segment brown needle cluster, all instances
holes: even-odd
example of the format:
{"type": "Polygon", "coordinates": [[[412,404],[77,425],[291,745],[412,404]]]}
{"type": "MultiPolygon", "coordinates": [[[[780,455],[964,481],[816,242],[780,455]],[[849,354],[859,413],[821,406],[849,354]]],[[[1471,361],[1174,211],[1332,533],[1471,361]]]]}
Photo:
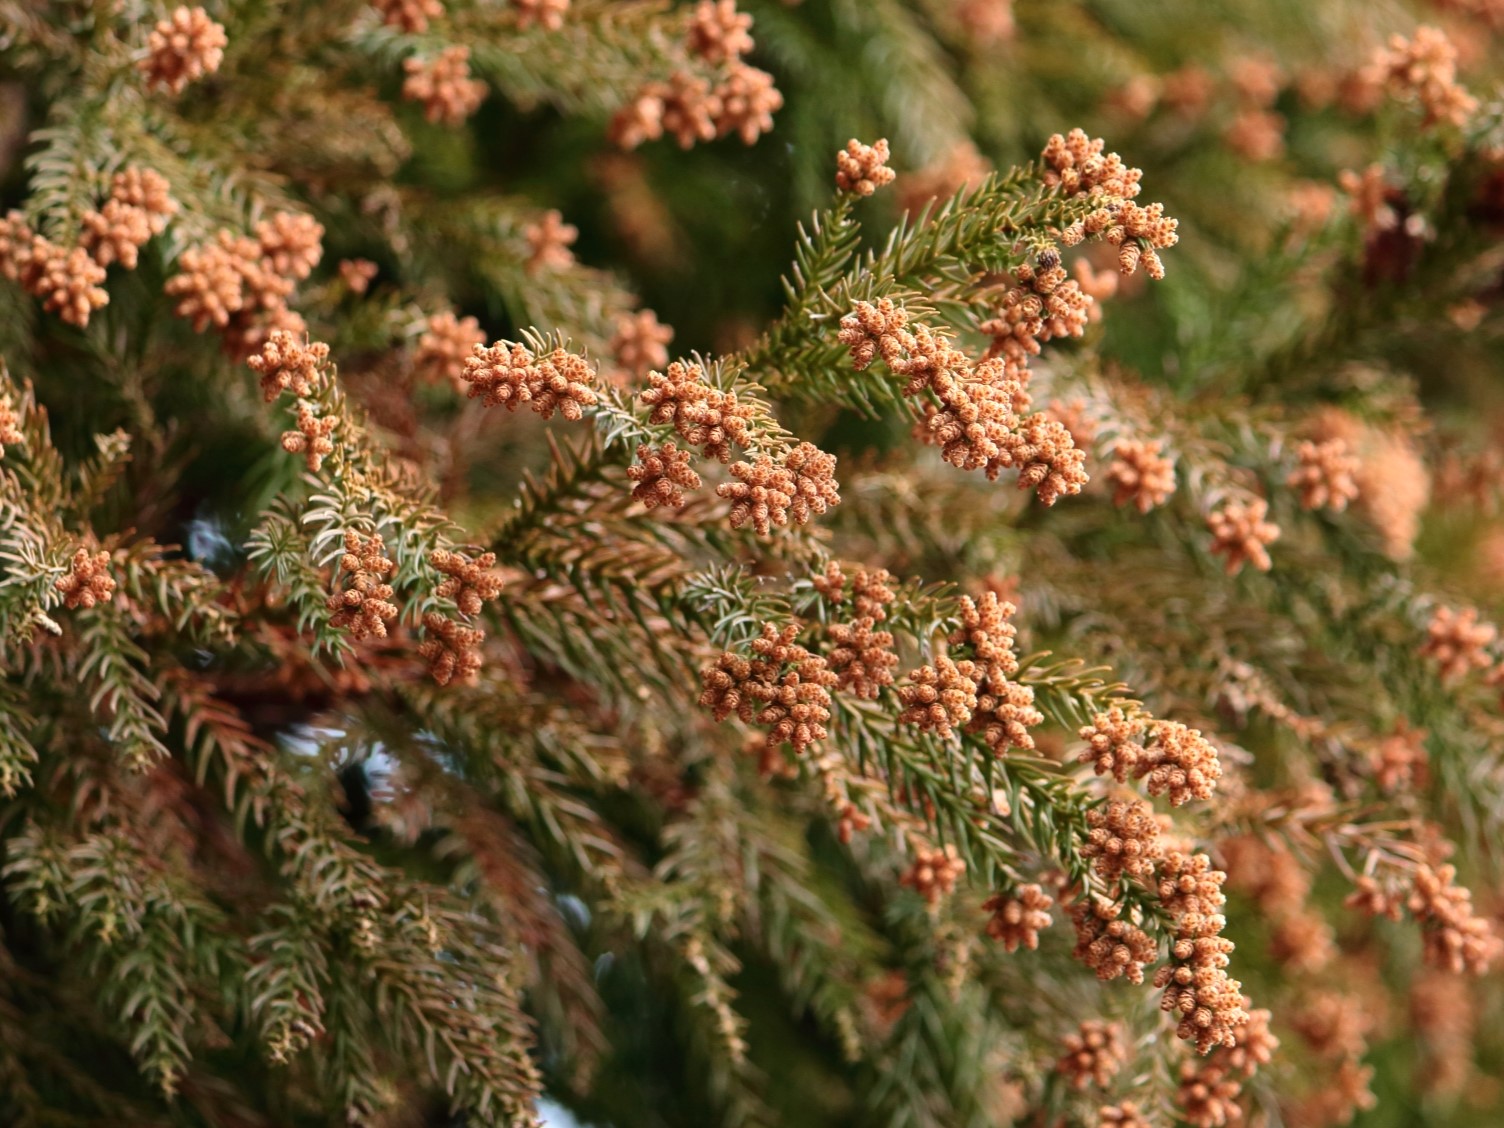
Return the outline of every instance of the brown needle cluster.
{"type": "Polygon", "coordinates": [[[1032,404],[1018,367],[996,358],[974,365],[944,337],[921,324],[910,329],[907,312],[886,298],[874,303],[859,301],[841,321],[837,338],[850,349],[854,367],[860,370],[880,356],[891,372],[909,378],[902,394],[920,399],[923,418],[916,431],[921,440],[940,447],[943,459],[963,470],[982,469],[992,481],[1005,469],[1017,469],[1020,489],[1033,489],[1041,501],[1050,506],[1061,496],[1078,493],[1087,480],[1083,453],[1076,449],[1066,428],[1042,413],[1026,414],[1032,404]]]}
{"type": "Polygon", "coordinates": [[[544,356],[536,356],[522,344],[500,341],[489,347],[476,349],[464,362],[462,378],[469,386],[469,398],[483,397],[484,406],[504,405],[510,412],[525,404],[547,420],[557,411],[572,422],[583,418],[583,408],[597,404],[597,396],[591,386],[596,374],[584,357],[556,348],[544,356]]]}
{"type": "Polygon", "coordinates": [[[484,603],[496,598],[503,588],[503,577],[495,569],[496,553],[486,552],[472,560],[462,553],[435,547],[428,557],[431,566],[446,577],[435,589],[437,597],[453,599],[459,611],[466,616],[474,616],[480,613],[484,603]]]}
{"type": "Polygon", "coordinates": [[[179,5],[168,17],[158,21],[147,39],[148,54],[138,63],[149,89],[162,87],[176,95],[189,83],[216,71],[220,66],[228,40],[223,26],[211,19],[204,8],[179,5]]]}
{"type": "Polygon", "coordinates": [[[1147,879],[1153,875],[1155,861],[1164,849],[1159,839],[1160,825],[1148,805],[1140,800],[1111,799],[1104,805],[1087,811],[1088,829],[1080,851],[1082,857],[1091,860],[1097,873],[1108,883],[1121,881],[1124,874],[1134,878],[1147,879]]]}
{"type": "Polygon", "coordinates": [[[1144,982],[1144,969],[1158,957],[1157,943],[1136,923],[1136,909],[1129,919],[1123,919],[1121,905],[1090,895],[1071,907],[1070,914],[1076,935],[1073,956],[1096,972],[1098,979],[1107,981],[1122,977],[1135,985],[1144,982]]]}
{"type": "Polygon", "coordinates": [[[1114,489],[1113,503],[1120,506],[1132,503],[1142,515],[1166,501],[1176,489],[1173,459],[1162,455],[1160,441],[1123,439],[1118,441],[1114,449],[1114,457],[1105,476],[1114,489]]]}
{"type": "Polygon", "coordinates": [[[955,845],[948,844],[941,848],[916,843],[914,861],[900,879],[901,884],[918,892],[931,907],[937,905],[941,898],[953,892],[957,881],[966,869],[966,862],[959,857],[955,845]]]}
{"type": "Polygon", "coordinates": [[[444,8],[440,0],[370,0],[372,7],[380,14],[385,25],[410,35],[421,34],[427,30],[430,20],[443,17],[444,8]]]}
{"type": "Polygon", "coordinates": [[[634,482],[632,496],[650,510],[659,506],[678,508],[685,504],[684,491],[698,489],[702,483],[700,476],[690,465],[690,451],[678,449],[674,443],[669,442],[658,448],[643,443],[636,451],[637,464],[626,469],[627,477],[634,482]]]}
{"type": "Polygon", "coordinates": [[[825,737],[831,699],[828,691],[838,680],[823,660],[795,642],[800,627],[793,623],[779,630],[773,623],[763,625],[761,636],[752,643],[753,658],[731,652],[723,653],[714,665],[702,670],[701,706],[710,709],[718,722],[734,714],[744,723],[770,726],[767,736],[770,745],[790,744],[798,756],[825,737]]]}
{"type": "Polygon", "coordinates": [[[1395,99],[1418,104],[1424,112],[1424,126],[1444,123],[1459,127],[1465,125],[1478,107],[1478,100],[1456,81],[1457,50],[1444,31],[1434,27],[1420,26],[1409,40],[1398,34],[1391,36],[1387,47],[1376,51],[1368,72],[1369,81],[1384,86],[1395,99]]]}
{"type": "Polygon", "coordinates": [[[1427,962],[1440,969],[1455,974],[1484,975],[1500,955],[1504,943],[1496,934],[1488,918],[1475,915],[1472,910],[1471,892],[1455,883],[1456,871],[1449,863],[1436,867],[1422,865],[1416,869],[1407,906],[1424,927],[1424,952],[1427,962]]]}
{"type": "Polygon", "coordinates": [[[700,0],[690,14],[685,44],[692,54],[711,64],[721,64],[738,60],[752,49],[754,45],[750,32],[753,21],[751,16],[737,11],[735,0],[700,0]]]}
{"type": "Polygon", "coordinates": [[[1458,679],[1475,669],[1484,669],[1492,663],[1488,649],[1497,638],[1497,629],[1493,624],[1480,621],[1477,609],[1469,607],[1459,611],[1439,606],[1427,628],[1427,638],[1420,648],[1420,654],[1436,663],[1444,680],[1450,681],[1458,679]]]}
{"type": "Polygon", "coordinates": [[[1022,947],[1033,950],[1038,948],[1038,934],[1050,925],[1051,919],[1049,911],[1055,901],[1037,884],[1026,884],[1019,887],[1014,895],[998,893],[984,903],[983,908],[992,914],[986,927],[987,935],[1002,943],[1006,951],[1011,953],[1022,947]]]}
{"type": "Polygon", "coordinates": [[[1063,1053],[1054,1065],[1054,1071],[1065,1079],[1074,1091],[1084,1091],[1089,1085],[1106,1088],[1128,1060],[1127,1047],[1123,1044],[1121,1024],[1095,1019],[1088,1019],[1081,1022],[1077,1031],[1068,1034],[1063,1040],[1063,1053]]]}
{"type": "Polygon", "coordinates": [[[111,599],[116,589],[116,582],[109,573],[110,554],[106,551],[91,553],[85,548],[78,548],[71,559],[69,572],[54,581],[54,589],[62,594],[65,606],[69,609],[81,607],[88,609],[111,599]]]}
{"type": "Polygon", "coordinates": [[[395,563],[385,556],[383,542],[379,536],[364,537],[353,531],[347,531],[344,539],[345,553],[341,560],[341,569],[347,576],[345,590],[329,597],[327,607],[334,613],[329,621],[333,627],[347,629],[356,640],[387,637],[387,623],[395,619],[399,609],[391,602],[394,592],[386,580],[396,569],[395,563]]]}
{"type": "Polygon", "coordinates": [[[271,402],[284,392],[289,391],[298,396],[308,396],[319,383],[330,353],[329,346],[322,342],[299,342],[290,332],[274,329],[259,353],[248,358],[247,365],[260,376],[261,390],[266,401],[271,402]]]}
{"type": "Polygon", "coordinates": [[[836,154],[837,169],[835,181],[838,190],[869,198],[879,189],[893,182],[897,174],[886,165],[891,155],[888,140],[879,138],[871,147],[851,138],[844,150],[836,154]]]}
{"type": "Polygon", "coordinates": [[[334,452],[335,446],[331,436],[339,423],[338,416],[333,415],[321,417],[317,415],[312,406],[306,403],[299,403],[297,410],[297,429],[283,432],[279,443],[286,452],[304,454],[307,467],[311,473],[317,473],[322,465],[323,459],[334,452]]]}
{"type": "Polygon", "coordinates": [[[424,624],[428,637],[418,646],[418,653],[429,665],[431,675],[438,685],[473,683],[483,663],[481,648],[485,638],[484,632],[451,619],[438,612],[430,612],[424,616],[424,624]]]}
{"type": "Polygon", "coordinates": [[[486,94],[486,84],[470,77],[468,58],[471,50],[465,45],[450,45],[434,58],[408,57],[403,63],[405,74],[402,90],[403,98],[423,104],[425,117],[430,122],[458,126],[479,107],[486,94]]]}
{"type": "Polygon", "coordinates": [[[668,362],[667,346],[674,336],[673,327],[659,323],[655,312],[649,309],[620,316],[617,320],[614,334],[609,345],[616,363],[633,376],[641,376],[652,370],[664,367],[668,362]]]}
{"type": "Polygon", "coordinates": [[[485,335],[475,317],[458,318],[454,313],[447,311],[430,316],[413,356],[414,371],[421,379],[431,382],[448,381],[457,391],[465,387],[463,376],[465,362],[485,340],[485,335]]]}
{"type": "Polygon", "coordinates": [[[1297,450],[1298,466],[1287,478],[1287,485],[1299,493],[1302,506],[1307,509],[1329,508],[1339,512],[1345,510],[1349,502],[1357,498],[1359,491],[1356,479],[1361,464],[1344,439],[1336,438],[1320,442],[1302,441],[1297,450]]]}
{"type": "Polygon", "coordinates": [[[542,272],[551,272],[565,269],[574,262],[574,257],[569,248],[578,238],[578,227],[563,222],[562,214],[555,208],[543,213],[536,221],[525,226],[523,233],[529,253],[525,263],[525,271],[530,275],[542,272]]]}
{"type": "Polygon", "coordinates": [[[700,447],[704,457],[724,462],[730,461],[732,443],[744,447],[750,445],[752,409],[738,402],[734,392],[725,392],[707,385],[701,365],[677,361],[670,364],[665,373],[649,372],[649,386],[641,394],[642,401],[651,407],[650,421],[654,423],[671,423],[681,438],[690,446],[700,447]]]}
{"type": "Polygon", "coordinates": [[[1263,498],[1252,497],[1228,501],[1206,516],[1206,522],[1213,539],[1212,554],[1225,556],[1224,568],[1229,575],[1234,575],[1248,562],[1261,571],[1269,571],[1273,564],[1266,547],[1279,537],[1281,531],[1278,525],[1267,520],[1268,504],[1263,498]]]}

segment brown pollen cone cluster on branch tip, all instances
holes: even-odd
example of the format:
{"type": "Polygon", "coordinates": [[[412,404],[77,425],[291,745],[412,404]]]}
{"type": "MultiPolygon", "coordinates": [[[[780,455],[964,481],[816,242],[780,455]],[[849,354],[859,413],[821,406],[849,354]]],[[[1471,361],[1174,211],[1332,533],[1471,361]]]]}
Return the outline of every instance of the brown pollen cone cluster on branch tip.
{"type": "Polygon", "coordinates": [[[753,462],[738,461],[729,468],[736,481],[717,486],[717,495],[732,501],[730,523],[734,529],[750,523],[760,535],[767,535],[773,526],[807,523],[813,515],[822,513],[840,501],[834,470],[835,458],[809,443],[800,443],[785,454],[780,463],[764,453],[753,462]]]}
{"type": "Polygon", "coordinates": [[[310,395],[319,382],[321,373],[330,355],[329,346],[323,342],[299,343],[292,333],[274,328],[259,353],[248,358],[247,365],[260,376],[261,387],[265,401],[270,402],[283,392],[290,391],[299,397],[310,395]]]}
{"type": "Polygon", "coordinates": [[[1423,925],[1424,950],[1427,963],[1453,974],[1484,975],[1504,951],[1504,945],[1488,918],[1474,914],[1470,891],[1455,882],[1456,868],[1448,864],[1435,867],[1421,865],[1414,873],[1407,907],[1423,925]]]}
{"type": "Polygon", "coordinates": [[[503,588],[503,578],[495,569],[496,554],[488,551],[473,559],[459,552],[436,548],[430,553],[429,564],[446,578],[434,589],[437,597],[452,599],[461,613],[467,616],[479,615],[484,603],[496,598],[503,588]]]}
{"type": "Polygon", "coordinates": [[[1132,918],[1124,919],[1122,906],[1089,894],[1070,908],[1070,915],[1077,936],[1073,956],[1096,972],[1098,978],[1105,981],[1123,977],[1135,985],[1143,982],[1145,968],[1157,958],[1158,950],[1155,941],[1132,918]]]}
{"type": "Polygon", "coordinates": [[[863,699],[875,700],[883,688],[892,685],[894,680],[892,672],[900,660],[894,650],[894,637],[891,632],[877,629],[875,620],[870,617],[859,617],[849,623],[833,623],[827,629],[827,637],[831,645],[827,655],[828,666],[836,675],[841,689],[863,699]]]}
{"type": "Polygon", "coordinates": [[[1478,108],[1479,103],[1456,79],[1457,49],[1443,30],[1421,25],[1410,40],[1398,34],[1391,36],[1388,46],[1377,51],[1368,70],[1370,81],[1382,85],[1396,98],[1415,102],[1424,110],[1426,127],[1441,123],[1459,127],[1465,125],[1478,108]]]}
{"type": "Polygon", "coordinates": [[[629,467],[626,472],[629,479],[633,481],[632,497],[640,502],[648,509],[664,506],[675,508],[685,505],[684,491],[697,489],[703,484],[700,475],[690,466],[690,451],[678,449],[674,443],[670,442],[656,448],[646,443],[636,450],[637,464],[629,467]]]}
{"type": "Polygon", "coordinates": [[[1076,129],[1065,135],[1052,135],[1043,152],[1046,184],[1058,185],[1066,196],[1085,196],[1101,202],[1101,206],[1061,232],[1060,241],[1069,247],[1090,236],[1099,236],[1119,249],[1119,272],[1133,274],[1141,263],[1151,278],[1161,279],[1165,271],[1157,252],[1177,244],[1178,221],[1165,215],[1160,203],[1143,206],[1133,202],[1140,189],[1142,173],[1126,166],[1116,154],[1106,153],[1104,143],[1076,129]]]}
{"type": "Polygon", "coordinates": [[[370,0],[371,5],[380,13],[384,24],[410,35],[422,34],[428,29],[429,21],[444,16],[444,7],[440,0],[370,0]]]}
{"type": "Polygon", "coordinates": [[[916,843],[914,860],[901,878],[901,884],[915,890],[932,907],[936,906],[942,897],[952,893],[958,880],[967,868],[964,860],[960,858],[954,845],[946,844],[943,848],[916,843]]]}
{"type": "Polygon", "coordinates": [[[545,212],[534,222],[525,227],[523,233],[529,252],[524,268],[528,274],[557,271],[569,267],[575,260],[570,248],[578,237],[578,228],[563,221],[562,213],[554,208],[545,212]]]}
{"type": "Polygon", "coordinates": [[[512,5],[517,11],[517,26],[519,30],[526,30],[537,24],[550,31],[559,31],[563,26],[564,16],[570,5],[570,0],[512,0],[512,5]]]}
{"type": "Polygon", "coordinates": [[[510,412],[525,404],[547,420],[557,411],[569,421],[583,419],[583,408],[597,404],[597,396],[592,387],[596,374],[584,358],[559,347],[537,358],[525,345],[502,341],[486,348],[477,347],[464,364],[462,379],[470,385],[468,395],[472,398],[483,397],[484,406],[504,405],[510,412]]]}
{"type": "Polygon", "coordinates": [[[690,14],[686,44],[692,54],[712,64],[726,63],[739,59],[752,50],[754,45],[750,32],[753,21],[751,16],[737,11],[735,0],[700,0],[690,14]]]}
{"type": "Polygon", "coordinates": [[[470,48],[463,45],[450,45],[434,58],[411,57],[403,61],[405,76],[401,95],[406,99],[422,103],[426,119],[430,122],[458,126],[479,107],[486,94],[486,84],[470,77],[469,62],[470,48]]]}
{"type": "Polygon", "coordinates": [[[977,687],[976,701],[965,731],[979,735],[995,756],[1003,756],[1012,748],[1031,750],[1036,746],[1029,730],[1043,722],[1043,716],[1036,707],[1033,687],[1010,680],[1020,667],[1014,648],[1016,629],[1011,621],[1017,607],[990,590],[975,599],[964,595],[958,603],[960,626],[950,637],[950,645],[968,650],[973,657],[964,664],[977,687]]]}
{"type": "Polygon", "coordinates": [[[1207,526],[1213,537],[1212,554],[1224,556],[1224,568],[1229,575],[1236,574],[1246,562],[1261,571],[1269,571],[1273,563],[1266,547],[1280,537],[1279,525],[1267,520],[1268,504],[1263,498],[1251,498],[1229,501],[1206,516],[1207,526]]]}
{"type": "Polygon", "coordinates": [[[1356,479],[1361,464],[1344,439],[1336,438],[1321,442],[1302,441],[1297,450],[1299,464],[1286,480],[1288,486],[1299,493],[1302,507],[1309,510],[1325,508],[1340,512],[1360,494],[1356,479]]]}
{"type": "Polygon", "coordinates": [[[116,582],[109,574],[110,553],[102,550],[92,554],[86,548],[78,548],[71,559],[69,571],[54,582],[54,589],[63,595],[65,605],[69,610],[81,607],[88,609],[111,599],[116,591],[116,582]]]}
{"type": "Polygon", "coordinates": [[[1017,469],[1020,489],[1033,489],[1042,503],[1052,505],[1059,497],[1079,493],[1086,482],[1083,453],[1076,449],[1066,428],[1041,413],[1027,414],[1032,403],[1023,382],[1027,374],[1020,365],[996,358],[974,365],[942,335],[921,324],[910,327],[907,312],[886,298],[874,303],[858,301],[840,323],[837,339],[850,350],[854,367],[860,371],[880,356],[891,372],[909,378],[902,394],[918,398],[920,419],[915,432],[920,441],[940,447],[943,459],[962,470],[983,470],[992,481],[1005,469],[1017,469]]]}
{"type": "Polygon", "coordinates": [[[280,439],[281,446],[287,452],[304,454],[307,467],[310,472],[316,473],[321,469],[323,459],[334,452],[335,444],[331,436],[338,426],[338,415],[318,416],[311,405],[300,402],[297,408],[297,429],[283,432],[280,439]]]}
{"type": "Polygon", "coordinates": [[[1082,857],[1091,860],[1097,873],[1109,883],[1121,880],[1124,875],[1141,879],[1149,879],[1163,848],[1159,840],[1159,823],[1145,802],[1138,800],[1111,799],[1103,806],[1087,811],[1088,831],[1080,849],[1082,857]]]}
{"type": "Polygon", "coordinates": [[[897,174],[886,165],[890,157],[889,142],[881,138],[869,146],[853,139],[836,155],[837,169],[835,181],[838,190],[869,198],[879,189],[893,182],[897,174]]]}
{"type": "Polygon", "coordinates": [[[1215,1046],[1235,1046],[1238,1030],[1249,1020],[1241,985],[1225,973],[1233,943],[1220,935],[1226,921],[1220,911],[1226,899],[1220,888],[1226,875],[1213,867],[1205,855],[1188,855],[1177,851],[1165,856],[1156,884],[1162,906],[1173,917],[1175,930],[1170,953],[1173,962],[1157,971],[1154,984],[1164,990],[1160,1008],[1180,1016],[1176,1036],[1193,1043],[1203,1055],[1215,1046]]]}
{"type": "Polygon", "coordinates": [[[641,376],[652,370],[668,365],[667,345],[674,337],[674,328],[660,323],[654,310],[647,309],[618,317],[610,346],[615,362],[633,376],[641,376]]]}
{"type": "Polygon", "coordinates": [[[1488,649],[1497,637],[1497,629],[1493,624],[1481,621],[1477,609],[1469,607],[1459,611],[1438,606],[1427,628],[1427,637],[1418,652],[1438,665],[1442,679],[1448,681],[1459,679],[1471,671],[1487,668],[1492,662],[1488,649]]]}
{"type": "Polygon", "coordinates": [[[723,653],[715,664],[702,671],[703,692],[698,700],[719,722],[734,714],[744,723],[770,726],[766,737],[771,745],[788,743],[798,756],[826,737],[825,722],[829,720],[830,690],[838,680],[823,660],[796,643],[800,625],[792,622],[781,630],[772,623],[765,623],[759,638],[752,641],[752,658],[733,652],[723,653]]]}
{"type": "Polygon", "coordinates": [[[1079,282],[1068,277],[1056,251],[1048,250],[1038,255],[1038,267],[1024,263],[1012,271],[1014,284],[1004,290],[995,316],[980,323],[977,329],[993,338],[984,359],[1003,358],[1012,372],[1019,372],[1028,364],[1030,356],[1040,355],[1042,344],[1056,339],[1082,336],[1096,309],[1095,299],[1084,290],[1079,282]]]}
{"type": "Polygon", "coordinates": [[[1055,1072],[1066,1080],[1074,1090],[1081,1091],[1092,1085],[1101,1088],[1108,1086],[1127,1061],[1127,1048],[1122,1041],[1122,1025],[1098,1019],[1089,1019],[1081,1022],[1077,1031],[1068,1034],[1063,1040],[1063,1053],[1054,1066],[1055,1072]]]}
{"type": "Polygon", "coordinates": [[[1019,887],[1014,894],[998,893],[988,899],[982,908],[992,914],[985,929],[988,936],[1002,943],[1005,951],[1012,953],[1021,947],[1033,950],[1038,949],[1039,933],[1051,924],[1050,910],[1055,901],[1037,884],[1026,884],[1019,887]]]}
{"type": "Polygon", "coordinates": [[[187,84],[219,69],[228,40],[224,27],[210,18],[205,8],[180,5],[168,17],[159,21],[150,32],[147,43],[148,53],[138,64],[145,77],[148,88],[162,87],[174,94],[180,93],[187,84]]]}
{"type": "Polygon", "coordinates": [[[965,661],[959,664],[940,654],[931,665],[923,666],[909,675],[909,681],[899,688],[899,698],[904,707],[898,719],[900,723],[916,725],[921,731],[933,731],[942,738],[949,738],[955,729],[962,728],[970,721],[977,704],[977,685],[972,675],[977,672],[974,662],[965,661]]]}
{"type": "Polygon", "coordinates": [[[346,531],[344,541],[345,553],[341,560],[341,571],[346,574],[346,589],[329,597],[328,608],[334,613],[329,621],[333,627],[347,629],[356,640],[387,637],[387,623],[395,619],[399,610],[391,601],[395,591],[384,579],[395,571],[396,564],[385,556],[383,542],[379,536],[364,537],[353,531],[346,531]]]}
{"type": "Polygon", "coordinates": [[[452,684],[470,684],[474,682],[483,662],[480,648],[485,638],[484,632],[451,619],[438,612],[430,612],[424,616],[424,626],[428,637],[419,645],[417,654],[429,664],[431,677],[441,686],[452,684]]]}
{"type": "Polygon", "coordinates": [[[1131,503],[1142,513],[1164,503],[1176,490],[1173,459],[1161,455],[1161,442],[1153,441],[1126,440],[1119,440],[1114,449],[1114,457],[1105,476],[1114,489],[1113,502],[1119,506],[1131,503]]]}
{"type": "Polygon", "coordinates": [[[0,458],[4,458],[4,445],[17,445],[25,443],[25,433],[20,429],[21,415],[16,410],[9,394],[0,391],[0,458]]]}
{"type": "Polygon", "coordinates": [[[485,341],[485,335],[475,317],[458,318],[454,313],[446,311],[430,316],[413,356],[414,372],[423,380],[433,382],[448,382],[458,391],[465,387],[463,376],[466,361],[485,341]]]}
{"type": "Polygon", "coordinates": [[[642,391],[640,399],[651,408],[650,421],[656,424],[670,423],[688,446],[699,447],[704,457],[725,463],[730,461],[732,444],[745,447],[751,443],[752,408],[738,402],[735,392],[725,392],[706,384],[701,365],[680,361],[669,364],[665,373],[649,372],[649,387],[642,391]]]}

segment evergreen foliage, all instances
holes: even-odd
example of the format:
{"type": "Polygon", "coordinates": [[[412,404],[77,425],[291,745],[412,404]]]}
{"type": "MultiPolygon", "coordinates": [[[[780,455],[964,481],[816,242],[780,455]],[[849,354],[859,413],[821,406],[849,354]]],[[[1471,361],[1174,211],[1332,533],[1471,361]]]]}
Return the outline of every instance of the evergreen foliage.
{"type": "Polygon", "coordinates": [[[0,1124],[22,1126],[615,1125],[970,1126],[1481,1125],[1504,1109],[1499,869],[1504,465],[1498,457],[1504,150],[1497,0],[1053,0],[203,0],[0,0],[0,1124]]]}

